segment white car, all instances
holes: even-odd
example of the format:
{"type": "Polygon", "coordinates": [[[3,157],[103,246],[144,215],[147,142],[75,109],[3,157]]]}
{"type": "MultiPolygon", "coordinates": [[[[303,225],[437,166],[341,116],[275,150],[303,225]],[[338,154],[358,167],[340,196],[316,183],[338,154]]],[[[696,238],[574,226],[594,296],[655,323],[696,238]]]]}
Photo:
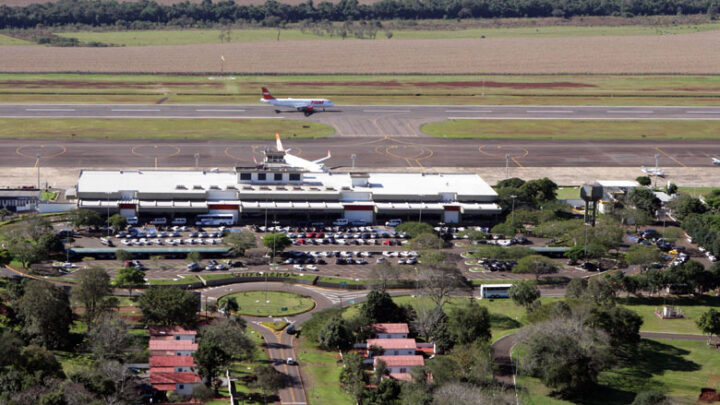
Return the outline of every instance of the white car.
{"type": "Polygon", "coordinates": [[[392,227],[394,227],[399,225],[403,222],[402,221],[401,219],[391,219],[385,223],[385,226],[392,227]]]}
{"type": "Polygon", "coordinates": [[[60,267],[64,269],[69,269],[76,268],[78,267],[74,264],[69,262],[64,262],[66,263],[62,263],[62,265],[60,267]]]}
{"type": "MultiPolygon", "coordinates": [[[[310,264],[306,266],[307,270],[313,271],[317,271],[319,270],[317,266],[310,264]]],[[[298,266],[300,265],[295,265],[298,266]]],[[[300,267],[302,267],[301,265],[300,267]]]]}
{"type": "Polygon", "coordinates": [[[299,264],[295,264],[294,266],[293,264],[293,269],[296,270],[301,271],[305,270],[304,266],[299,264]]]}

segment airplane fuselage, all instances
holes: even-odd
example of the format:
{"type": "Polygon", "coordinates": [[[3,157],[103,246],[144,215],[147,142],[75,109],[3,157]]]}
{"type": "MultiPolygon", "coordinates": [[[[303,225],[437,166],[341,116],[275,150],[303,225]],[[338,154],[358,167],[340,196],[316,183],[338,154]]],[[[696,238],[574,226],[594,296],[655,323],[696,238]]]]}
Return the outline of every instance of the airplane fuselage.
{"type": "Polygon", "coordinates": [[[291,98],[279,99],[264,99],[260,98],[261,102],[270,104],[274,106],[283,107],[288,107],[297,109],[298,111],[323,109],[334,106],[334,103],[327,99],[295,99],[291,98]]]}

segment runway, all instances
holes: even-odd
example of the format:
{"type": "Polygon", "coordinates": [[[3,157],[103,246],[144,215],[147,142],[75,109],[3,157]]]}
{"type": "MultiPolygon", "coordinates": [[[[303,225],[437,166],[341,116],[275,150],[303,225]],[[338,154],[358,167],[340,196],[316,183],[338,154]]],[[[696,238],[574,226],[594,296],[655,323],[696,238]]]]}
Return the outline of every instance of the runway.
{"type": "MultiPolygon", "coordinates": [[[[411,168],[430,171],[435,167],[475,168],[480,167],[503,167],[507,164],[511,167],[628,167],[653,166],[657,163],[662,167],[701,167],[711,173],[720,168],[711,166],[711,157],[720,157],[720,143],[712,140],[698,141],[627,141],[497,140],[444,139],[425,137],[413,138],[384,136],[366,138],[333,137],[322,139],[285,139],[284,144],[292,149],[291,153],[309,159],[320,159],[331,149],[332,156],[325,164],[331,168],[351,168],[354,161],[357,168],[411,168]]],[[[253,140],[230,141],[224,140],[192,141],[114,140],[96,139],[64,140],[43,140],[5,139],[0,142],[0,167],[115,168],[130,169],[140,167],[167,168],[194,167],[197,162],[199,168],[226,167],[253,165],[253,157],[260,161],[264,148],[273,146],[273,142],[253,140]]]]}
{"type": "Polygon", "coordinates": [[[177,119],[279,119],[308,120],[332,125],[341,137],[420,136],[419,126],[425,123],[450,119],[465,120],[499,119],[508,120],[544,120],[553,119],[576,120],[720,120],[720,107],[654,106],[523,106],[489,105],[464,106],[440,105],[433,106],[417,105],[363,105],[341,106],[306,117],[300,112],[282,109],[277,114],[272,106],[260,105],[114,104],[0,104],[0,118],[41,118],[148,119],[152,118],[177,119]]]}

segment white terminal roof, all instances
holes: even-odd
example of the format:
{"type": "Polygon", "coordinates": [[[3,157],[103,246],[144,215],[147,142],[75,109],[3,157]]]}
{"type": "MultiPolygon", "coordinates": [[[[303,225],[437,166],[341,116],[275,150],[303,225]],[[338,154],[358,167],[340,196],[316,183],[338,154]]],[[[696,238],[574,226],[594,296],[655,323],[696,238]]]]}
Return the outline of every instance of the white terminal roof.
{"type": "MultiPolygon", "coordinates": [[[[351,173],[306,172],[303,176],[302,186],[329,187],[333,187],[338,191],[370,192],[374,195],[383,195],[387,194],[416,196],[423,195],[437,195],[441,193],[456,193],[460,195],[474,195],[494,197],[498,194],[481,178],[474,174],[432,174],[412,173],[368,173],[367,186],[352,186],[351,173]]],[[[233,171],[151,171],[125,170],[119,171],[83,170],[80,175],[77,189],[79,193],[112,193],[124,190],[145,193],[183,193],[194,192],[203,193],[209,190],[241,189],[248,184],[239,184],[237,174],[233,171]],[[177,188],[184,185],[184,189],[177,188]]],[[[251,185],[255,187],[265,185],[274,186],[272,182],[264,183],[258,182],[251,185]]]]}
{"type": "Polygon", "coordinates": [[[604,187],[617,188],[634,188],[639,187],[639,183],[637,181],[619,180],[597,180],[597,183],[604,187]]]}

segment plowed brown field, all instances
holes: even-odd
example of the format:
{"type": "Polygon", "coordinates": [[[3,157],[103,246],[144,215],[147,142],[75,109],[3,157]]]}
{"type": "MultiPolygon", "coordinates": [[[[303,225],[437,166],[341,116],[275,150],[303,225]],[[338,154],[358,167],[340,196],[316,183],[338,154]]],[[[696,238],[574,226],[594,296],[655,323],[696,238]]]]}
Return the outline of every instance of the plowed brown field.
{"type": "Polygon", "coordinates": [[[225,72],[252,73],[413,73],[443,74],[448,73],[514,73],[521,74],[544,73],[673,73],[716,74],[720,71],[720,35],[717,31],[681,35],[554,38],[517,38],[430,40],[398,40],[382,41],[360,40],[333,41],[329,40],[195,45],[100,48],[58,48],[34,46],[0,46],[0,72],[165,72],[170,73],[193,72],[219,72],[220,56],[225,55],[225,72]]]}

